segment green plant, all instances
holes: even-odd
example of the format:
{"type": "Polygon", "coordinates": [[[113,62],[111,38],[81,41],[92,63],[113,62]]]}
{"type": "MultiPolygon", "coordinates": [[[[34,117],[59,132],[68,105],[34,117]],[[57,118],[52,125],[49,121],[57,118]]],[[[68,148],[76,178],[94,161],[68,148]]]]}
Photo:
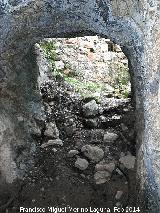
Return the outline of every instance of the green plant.
{"type": "Polygon", "coordinates": [[[40,44],[40,45],[44,52],[47,59],[51,61],[51,62],[56,61],[57,58],[56,49],[55,43],[51,41],[42,41],[40,44]]]}
{"type": "Polygon", "coordinates": [[[128,87],[129,89],[130,80],[130,76],[128,71],[128,67],[125,66],[120,64],[116,64],[114,68],[115,70],[115,78],[114,76],[115,81],[114,81],[112,86],[115,88],[116,94],[118,94],[119,97],[124,98],[128,98],[129,94],[128,87]]]}
{"type": "Polygon", "coordinates": [[[55,67],[55,62],[57,59],[58,58],[56,53],[56,49],[55,42],[51,41],[47,41],[43,40],[45,41],[40,42],[40,46],[42,49],[45,55],[45,56],[51,64],[52,68],[52,70],[56,76],[58,74],[59,76],[60,72],[61,71],[56,70],[55,67]]]}

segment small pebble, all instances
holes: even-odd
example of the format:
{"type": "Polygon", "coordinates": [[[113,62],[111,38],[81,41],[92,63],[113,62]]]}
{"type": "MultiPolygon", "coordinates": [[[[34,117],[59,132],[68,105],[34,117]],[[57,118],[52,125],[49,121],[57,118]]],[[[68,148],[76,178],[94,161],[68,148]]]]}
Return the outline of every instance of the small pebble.
{"type": "Polygon", "coordinates": [[[54,148],[51,150],[55,153],[58,151],[56,150],[58,149],[54,148]]]}
{"type": "Polygon", "coordinates": [[[115,199],[118,200],[120,200],[123,194],[123,191],[117,191],[116,196],[115,194],[115,199]]]}
{"type": "Polygon", "coordinates": [[[117,206],[115,207],[121,207],[123,205],[119,202],[118,201],[115,205],[117,206]]]}
{"type": "Polygon", "coordinates": [[[69,151],[67,156],[70,158],[74,157],[74,156],[79,154],[79,151],[77,150],[71,150],[69,151]]]}

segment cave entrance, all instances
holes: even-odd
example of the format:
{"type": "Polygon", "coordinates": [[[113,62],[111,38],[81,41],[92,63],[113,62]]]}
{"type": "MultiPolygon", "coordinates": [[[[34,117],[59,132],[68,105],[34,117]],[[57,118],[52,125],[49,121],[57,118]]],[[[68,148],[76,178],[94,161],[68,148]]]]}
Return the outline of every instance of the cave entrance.
{"type": "MultiPolygon", "coordinates": [[[[92,211],[88,208],[106,208],[107,212],[112,212],[114,207],[119,208],[133,204],[134,199],[135,171],[134,165],[136,156],[135,147],[134,116],[134,108],[131,103],[131,89],[130,76],[128,70],[128,61],[120,47],[109,40],[95,36],[84,36],[86,37],[46,39],[36,45],[37,58],[40,74],[39,80],[46,116],[46,123],[42,133],[42,137],[39,141],[40,149],[37,162],[31,176],[32,184],[32,191],[29,197],[37,205],[45,206],[49,204],[62,207],[73,208],[87,208],[83,211],[92,211]]],[[[28,194],[28,186],[23,189],[28,194]]]]}
{"type": "Polygon", "coordinates": [[[68,38],[50,39],[46,39],[41,42],[40,46],[50,64],[51,68],[52,75],[57,77],[61,77],[72,86],[73,86],[74,92],[84,98],[94,97],[98,99],[102,97],[102,96],[120,98],[129,98],[131,94],[130,73],[129,75],[128,60],[124,54],[119,45],[114,44],[113,42],[108,39],[102,38],[98,36],[83,36],[85,37],[68,38]]]}

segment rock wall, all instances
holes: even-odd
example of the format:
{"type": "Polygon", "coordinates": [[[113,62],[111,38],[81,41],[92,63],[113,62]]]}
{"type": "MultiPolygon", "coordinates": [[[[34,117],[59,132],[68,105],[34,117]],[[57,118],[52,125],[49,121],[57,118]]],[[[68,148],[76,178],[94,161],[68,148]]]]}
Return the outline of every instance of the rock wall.
{"type": "Polygon", "coordinates": [[[110,1],[98,0],[87,0],[82,1],[78,0],[33,0],[7,1],[0,0],[0,7],[0,99],[0,124],[0,156],[1,160],[0,167],[2,179],[8,182],[12,182],[18,177],[23,176],[24,172],[32,165],[32,158],[28,154],[34,152],[35,148],[34,132],[39,132],[43,123],[43,110],[37,80],[39,75],[36,63],[36,57],[32,50],[33,45],[42,38],[53,37],[62,37],[90,35],[97,34],[109,38],[116,43],[122,46],[123,51],[128,58],[130,70],[132,78],[132,86],[134,87],[137,113],[137,153],[138,157],[137,166],[138,188],[139,198],[139,202],[144,201],[144,207],[149,202],[147,212],[159,212],[160,176],[159,168],[160,162],[160,154],[159,144],[160,132],[159,81],[160,59],[160,4],[158,0],[141,0],[131,1],[114,0],[110,1]],[[145,200],[141,197],[146,194],[145,200]]]}
{"type": "Polygon", "coordinates": [[[128,70],[128,61],[126,57],[119,46],[115,44],[108,39],[103,38],[96,36],[83,36],[85,37],[65,38],[53,38],[45,39],[38,44],[37,44],[48,60],[51,68],[50,71],[53,75],[59,75],[72,84],[77,92],[84,97],[89,96],[94,96],[100,98],[100,96],[106,95],[112,96],[114,91],[115,96],[122,97],[127,97],[131,95],[130,76],[128,70]]]}
{"type": "Polygon", "coordinates": [[[64,73],[72,75],[76,75],[82,78],[85,82],[92,81],[98,81],[107,83],[112,85],[115,80],[113,76],[116,76],[117,72],[120,72],[120,68],[127,70],[128,66],[128,61],[124,54],[119,46],[112,43],[109,39],[101,38],[97,36],[83,36],[85,37],[80,37],[65,39],[66,38],[52,39],[48,39],[47,42],[52,42],[55,46],[55,52],[56,56],[55,65],[55,69],[59,69],[64,70],[64,73]]]}

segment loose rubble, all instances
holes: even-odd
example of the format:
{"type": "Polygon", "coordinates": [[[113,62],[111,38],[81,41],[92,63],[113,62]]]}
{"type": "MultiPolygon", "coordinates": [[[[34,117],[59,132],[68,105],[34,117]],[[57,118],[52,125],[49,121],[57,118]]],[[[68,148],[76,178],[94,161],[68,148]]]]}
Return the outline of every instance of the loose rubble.
{"type": "Polygon", "coordinates": [[[126,155],[121,157],[119,160],[124,166],[125,167],[128,169],[134,169],[135,164],[135,160],[136,160],[135,156],[131,155],[131,153],[129,153],[126,155]]]}
{"type": "Polygon", "coordinates": [[[59,139],[54,139],[56,140],[50,140],[47,142],[41,145],[41,148],[47,148],[45,147],[49,146],[53,145],[51,146],[56,145],[63,146],[63,141],[59,139]]]}
{"type": "Polygon", "coordinates": [[[81,170],[86,170],[89,164],[87,160],[86,159],[78,158],[77,159],[75,163],[75,167],[81,170]]]}
{"type": "MultiPolygon", "coordinates": [[[[109,98],[107,93],[98,100],[93,97],[81,97],[76,92],[73,86],[67,82],[60,76],[52,76],[50,79],[42,84],[41,89],[46,115],[46,119],[43,128],[38,132],[36,145],[40,147],[37,159],[37,163],[33,171],[27,177],[31,185],[23,188],[24,203],[36,197],[41,201],[61,206],[65,205],[86,206],[117,206],[128,205],[128,195],[132,196],[133,190],[129,191],[129,184],[134,186],[134,181],[129,177],[134,177],[135,153],[134,110],[130,103],[130,99],[121,99],[115,98],[115,90],[110,85],[106,85],[110,94],[114,94],[109,98]],[[33,188],[32,194],[28,191],[33,188]]],[[[69,72],[63,60],[58,60],[55,64],[56,68],[64,69],[65,73],[69,72]]],[[[73,40],[67,40],[68,45],[72,45],[73,40]]],[[[86,48],[82,48],[81,52],[86,52],[86,48]]],[[[93,55],[89,53],[90,59],[93,55]]],[[[61,50],[56,51],[61,52],[61,50]]]]}
{"type": "Polygon", "coordinates": [[[115,194],[115,199],[118,200],[120,200],[123,194],[123,191],[117,191],[116,196],[115,194]]]}
{"type": "Polygon", "coordinates": [[[106,132],[104,135],[104,142],[113,142],[118,139],[118,135],[116,133],[112,132],[106,132]]]}
{"type": "Polygon", "coordinates": [[[81,152],[89,159],[94,162],[99,162],[104,156],[104,151],[100,148],[97,146],[86,145],[82,147],[81,152]]]}
{"type": "Polygon", "coordinates": [[[111,174],[107,171],[99,171],[94,174],[94,179],[97,185],[98,184],[102,184],[108,181],[109,181],[111,174]]]}
{"type": "Polygon", "coordinates": [[[70,158],[74,157],[74,156],[79,154],[79,151],[77,150],[70,150],[67,155],[69,158],[70,158]]]}
{"type": "Polygon", "coordinates": [[[97,165],[96,163],[95,170],[96,171],[107,171],[111,173],[112,173],[116,166],[115,163],[107,163],[104,161],[99,162],[97,165]]]}
{"type": "Polygon", "coordinates": [[[59,130],[57,128],[55,123],[49,122],[51,123],[47,123],[46,126],[46,128],[44,134],[45,136],[53,138],[59,138],[59,130]]]}
{"type": "Polygon", "coordinates": [[[99,109],[97,104],[95,100],[93,100],[89,102],[84,105],[83,106],[83,113],[85,117],[89,117],[96,116],[97,115],[99,111],[97,110],[99,109]]]}

